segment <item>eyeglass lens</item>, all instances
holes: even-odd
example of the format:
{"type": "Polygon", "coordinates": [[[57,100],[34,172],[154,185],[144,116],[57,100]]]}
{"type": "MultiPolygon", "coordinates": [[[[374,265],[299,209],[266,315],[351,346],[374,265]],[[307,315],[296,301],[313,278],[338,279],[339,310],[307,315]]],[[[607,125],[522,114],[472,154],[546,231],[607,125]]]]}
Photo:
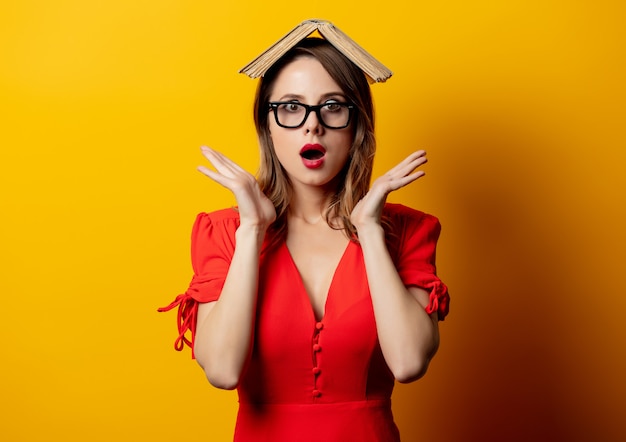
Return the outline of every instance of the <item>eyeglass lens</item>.
{"type": "Polygon", "coordinates": [[[315,111],[322,124],[330,128],[342,128],[347,126],[350,118],[350,110],[348,105],[344,103],[329,103],[317,106],[309,106],[299,103],[280,103],[274,108],[278,124],[283,126],[293,128],[301,126],[305,121],[311,111],[315,111]]]}

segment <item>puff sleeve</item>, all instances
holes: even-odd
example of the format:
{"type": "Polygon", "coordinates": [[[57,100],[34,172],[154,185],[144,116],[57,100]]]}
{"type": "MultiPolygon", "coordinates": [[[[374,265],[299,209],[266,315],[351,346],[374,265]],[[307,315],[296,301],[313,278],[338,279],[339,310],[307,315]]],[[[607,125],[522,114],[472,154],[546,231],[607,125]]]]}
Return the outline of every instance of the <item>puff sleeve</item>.
{"type": "Polygon", "coordinates": [[[194,274],[188,288],[184,293],[180,294],[168,306],[157,309],[160,313],[177,308],[177,316],[178,336],[174,344],[176,350],[181,351],[186,343],[192,350],[192,357],[199,303],[215,301],[219,298],[228,271],[235,247],[235,232],[239,223],[238,214],[232,210],[225,210],[209,214],[201,213],[197,216],[192,229],[191,240],[191,260],[194,274]],[[188,331],[191,336],[187,337],[188,331]]]}
{"type": "Polygon", "coordinates": [[[437,310],[439,320],[443,320],[449,312],[449,303],[450,299],[447,286],[441,281],[437,275],[435,259],[437,242],[441,231],[440,221],[434,216],[400,205],[390,205],[391,212],[390,216],[395,231],[391,240],[393,244],[390,248],[395,249],[397,270],[405,286],[416,286],[429,291],[429,303],[425,311],[430,314],[437,310]]]}

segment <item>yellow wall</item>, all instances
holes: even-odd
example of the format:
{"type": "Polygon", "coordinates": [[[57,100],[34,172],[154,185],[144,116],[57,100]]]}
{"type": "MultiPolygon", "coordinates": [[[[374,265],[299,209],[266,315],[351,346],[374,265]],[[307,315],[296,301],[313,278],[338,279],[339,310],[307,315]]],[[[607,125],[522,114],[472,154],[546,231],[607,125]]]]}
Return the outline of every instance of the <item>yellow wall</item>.
{"type": "Polygon", "coordinates": [[[376,175],[414,149],[426,147],[430,159],[426,178],[392,198],[438,215],[444,226],[438,257],[440,274],[453,291],[452,312],[442,326],[442,347],[427,376],[416,384],[398,386],[393,406],[405,441],[616,441],[625,439],[626,373],[624,309],[626,305],[625,88],[626,7],[619,1],[541,1],[345,2],[273,2],[21,0],[0,5],[0,242],[1,246],[0,311],[0,439],[4,441],[104,441],[229,440],[236,410],[236,393],[213,390],[187,353],[173,352],[174,315],[155,312],[185,288],[190,276],[188,248],[194,213],[233,204],[231,196],[196,172],[200,144],[214,145],[254,172],[257,154],[250,110],[255,83],[236,71],[303,18],[329,18],[396,72],[387,84],[374,86],[380,143],[376,175]]]}

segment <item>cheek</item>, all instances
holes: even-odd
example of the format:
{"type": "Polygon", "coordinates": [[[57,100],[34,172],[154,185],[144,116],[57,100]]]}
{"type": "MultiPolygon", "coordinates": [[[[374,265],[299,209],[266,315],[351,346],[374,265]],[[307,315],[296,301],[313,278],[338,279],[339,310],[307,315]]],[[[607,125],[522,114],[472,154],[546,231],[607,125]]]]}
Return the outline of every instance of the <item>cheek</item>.
{"type": "Polygon", "coordinates": [[[289,138],[283,131],[278,130],[273,132],[270,131],[270,137],[275,155],[276,155],[281,162],[283,162],[287,153],[290,149],[290,146],[294,143],[289,138]]]}
{"type": "Polygon", "coordinates": [[[349,155],[355,139],[353,132],[349,132],[344,135],[344,136],[342,140],[342,145],[346,146],[347,154],[349,155]]]}

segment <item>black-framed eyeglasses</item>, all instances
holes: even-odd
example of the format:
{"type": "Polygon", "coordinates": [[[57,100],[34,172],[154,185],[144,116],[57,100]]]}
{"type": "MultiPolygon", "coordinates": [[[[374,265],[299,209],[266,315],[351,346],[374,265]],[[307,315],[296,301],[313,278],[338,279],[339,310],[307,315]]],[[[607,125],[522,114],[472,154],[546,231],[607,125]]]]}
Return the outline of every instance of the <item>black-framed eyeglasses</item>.
{"type": "Polygon", "coordinates": [[[354,107],[354,105],[347,103],[331,101],[318,105],[312,106],[297,102],[289,101],[285,102],[269,102],[269,110],[273,110],[276,122],[280,127],[287,128],[299,128],[305,123],[311,111],[315,112],[318,119],[321,125],[329,129],[342,129],[347,127],[350,123],[354,107]]]}

